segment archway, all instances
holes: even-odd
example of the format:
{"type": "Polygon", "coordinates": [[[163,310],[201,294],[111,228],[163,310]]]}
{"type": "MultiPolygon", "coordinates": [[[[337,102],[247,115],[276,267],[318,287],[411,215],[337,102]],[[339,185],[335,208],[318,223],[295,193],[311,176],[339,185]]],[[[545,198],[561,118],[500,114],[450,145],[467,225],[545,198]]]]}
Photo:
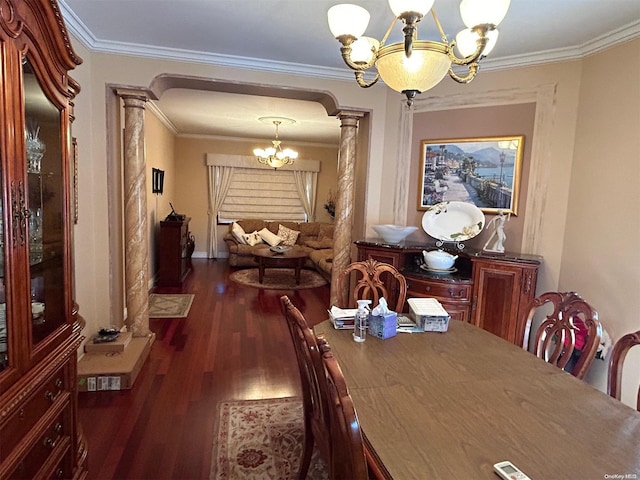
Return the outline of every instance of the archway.
{"type": "MultiPolygon", "coordinates": [[[[172,74],[162,74],[155,77],[147,88],[139,88],[140,92],[144,92],[149,99],[159,99],[168,89],[177,88],[300,100],[320,103],[329,116],[338,116],[341,120],[348,117],[352,120],[347,125],[348,134],[342,129],[340,149],[341,154],[348,160],[342,164],[355,162],[356,146],[358,142],[353,118],[365,116],[368,112],[342,111],[333,95],[328,91],[306,90],[288,87],[247,83],[172,74]]],[[[120,124],[121,104],[116,91],[122,87],[111,85],[107,88],[111,94],[107,101],[109,141],[107,154],[109,161],[108,189],[110,210],[109,226],[114,237],[110,239],[110,290],[112,301],[112,318],[118,319],[125,310],[123,273],[126,262],[123,246],[123,220],[120,213],[126,186],[122,186],[122,159],[120,141],[120,124]]],[[[337,205],[336,218],[340,220],[341,226],[338,244],[334,243],[334,249],[341,253],[339,257],[348,260],[349,255],[342,251],[350,251],[351,242],[352,208],[344,207],[346,211],[340,211],[340,205],[352,206],[354,181],[343,181],[337,194],[343,198],[337,205]]],[[[332,281],[332,299],[334,296],[335,287],[332,281]]],[[[143,247],[148,249],[148,244],[143,247]]]]}

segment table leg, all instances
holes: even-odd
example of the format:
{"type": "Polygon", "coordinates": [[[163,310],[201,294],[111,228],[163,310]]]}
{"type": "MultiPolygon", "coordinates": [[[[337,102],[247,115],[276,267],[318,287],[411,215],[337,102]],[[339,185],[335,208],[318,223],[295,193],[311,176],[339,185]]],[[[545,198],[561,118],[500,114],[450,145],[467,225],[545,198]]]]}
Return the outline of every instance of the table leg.
{"type": "Polygon", "coordinates": [[[305,259],[304,258],[302,259],[298,259],[297,263],[296,261],[295,273],[296,285],[299,285],[300,283],[300,276],[301,268],[303,264],[305,259]]]}
{"type": "Polygon", "coordinates": [[[259,263],[259,283],[262,284],[263,282],[264,275],[265,271],[265,263],[263,258],[260,258],[259,263]]]}

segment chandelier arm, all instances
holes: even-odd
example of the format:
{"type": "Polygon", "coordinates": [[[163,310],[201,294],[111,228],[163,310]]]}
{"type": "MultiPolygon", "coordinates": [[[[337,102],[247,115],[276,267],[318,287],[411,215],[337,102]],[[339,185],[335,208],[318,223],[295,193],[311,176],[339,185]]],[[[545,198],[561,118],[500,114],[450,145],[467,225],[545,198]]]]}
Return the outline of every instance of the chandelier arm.
{"type": "Polygon", "coordinates": [[[442,41],[446,44],[449,44],[448,40],[436,13],[434,9],[432,7],[430,11],[438,29],[441,36],[442,41]]]}
{"type": "Polygon", "coordinates": [[[384,45],[397,21],[400,20],[400,17],[395,17],[392,21],[385,34],[380,42],[380,48],[384,45]]]}
{"type": "Polygon", "coordinates": [[[362,71],[356,71],[355,73],[356,81],[359,86],[363,88],[368,88],[376,84],[380,77],[380,73],[376,73],[375,77],[369,82],[364,81],[364,72],[362,71]]]}
{"type": "Polygon", "coordinates": [[[488,42],[488,37],[483,34],[485,33],[480,33],[480,36],[477,40],[477,46],[475,51],[470,55],[466,57],[462,58],[457,57],[453,52],[454,48],[456,44],[455,40],[451,42],[447,53],[449,58],[453,64],[458,65],[467,65],[475,63],[480,59],[485,48],[488,42]]]}
{"type": "Polygon", "coordinates": [[[354,70],[359,71],[363,71],[373,66],[377,60],[377,56],[375,52],[370,61],[366,63],[356,63],[351,60],[351,54],[352,50],[351,46],[347,45],[348,46],[342,46],[340,50],[343,60],[348,67],[354,70]]]}
{"type": "Polygon", "coordinates": [[[471,82],[475,77],[478,71],[479,67],[478,63],[476,62],[468,64],[469,72],[465,77],[460,76],[454,72],[451,67],[448,72],[451,78],[455,81],[459,83],[464,84],[471,82]]]}

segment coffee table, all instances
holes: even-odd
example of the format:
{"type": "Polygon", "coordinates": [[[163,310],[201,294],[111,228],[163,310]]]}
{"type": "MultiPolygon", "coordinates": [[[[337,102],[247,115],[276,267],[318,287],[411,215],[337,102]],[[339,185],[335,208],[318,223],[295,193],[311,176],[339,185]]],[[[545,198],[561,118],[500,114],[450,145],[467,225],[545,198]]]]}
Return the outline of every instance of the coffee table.
{"type": "Polygon", "coordinates": [[[293,268],[295,272],[296,285],[300,285],[300,272],[308,255],[303,249],[294,247],[282,253],[273,252],[268,246],[254,250],[254,259],[259,265],[259,283],[263,283],[265,268],[293,268]]]}

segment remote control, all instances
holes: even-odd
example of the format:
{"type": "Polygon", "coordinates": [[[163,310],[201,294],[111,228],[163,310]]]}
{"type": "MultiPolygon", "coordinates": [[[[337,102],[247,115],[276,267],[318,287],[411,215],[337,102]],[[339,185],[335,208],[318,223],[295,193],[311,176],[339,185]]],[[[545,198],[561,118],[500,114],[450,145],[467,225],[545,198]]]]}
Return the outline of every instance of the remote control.
{"type": "Polygon", "coordinates": [[[498,474],[502,479],[507,480],[532,480],[527,476],[512,463],[508,461],[504,461],[502,462],[496,463],[493,467],[496,474],[498,474]]]}

